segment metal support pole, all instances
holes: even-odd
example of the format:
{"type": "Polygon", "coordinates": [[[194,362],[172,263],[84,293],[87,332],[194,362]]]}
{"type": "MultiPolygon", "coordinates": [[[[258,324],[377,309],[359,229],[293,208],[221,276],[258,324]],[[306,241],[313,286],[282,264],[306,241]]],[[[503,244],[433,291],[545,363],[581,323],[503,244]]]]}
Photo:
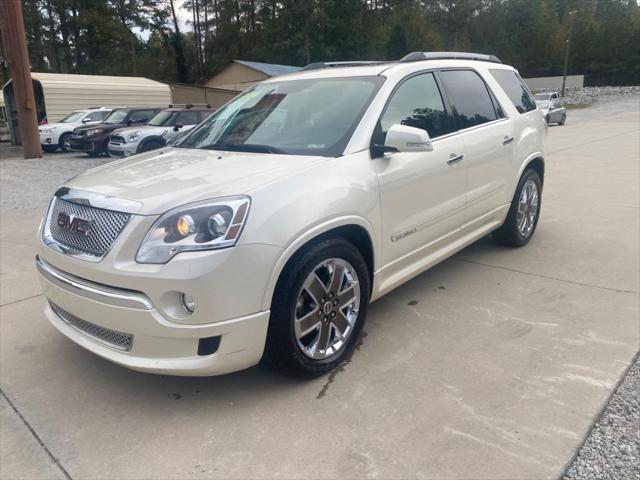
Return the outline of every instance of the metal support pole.
{"type": "Polygon", "coordinates": [[[21,4],[20,0],[0,0],[0,28],[2,35],[6,59],[8,60],[17,113],[21,141],[23,148],[24,158],[42,158],[42,151],[39,136],[36,104],[33,87],[21,4]]]}
{"type": "Polygon", "coordinates": [[[566,78],[567,74],[569,57],[570,47],[570,43],[572,34],[574,19],[574,15],[578,11],[571,11],[567,13],[570,15],[570,24],[568,36],[566,43],[565,58],[564,63],[563,80],[562,84],[561,97],[564,97],[565,95],[566,78]]]}

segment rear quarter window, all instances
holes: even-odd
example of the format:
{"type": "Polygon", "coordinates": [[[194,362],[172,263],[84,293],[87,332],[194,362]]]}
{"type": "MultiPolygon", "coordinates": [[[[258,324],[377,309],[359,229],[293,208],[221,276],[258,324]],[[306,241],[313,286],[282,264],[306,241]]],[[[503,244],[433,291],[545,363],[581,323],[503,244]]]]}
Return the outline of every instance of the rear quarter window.
{"type": "Polygon", "coordinates": [[[522,114],[536,109],[536,104],[529,90],[517,74],[516,72],[508,70],[496,69],[490,69],[491,74],[502,88],[509,98],[518,112],[522,114]]]}

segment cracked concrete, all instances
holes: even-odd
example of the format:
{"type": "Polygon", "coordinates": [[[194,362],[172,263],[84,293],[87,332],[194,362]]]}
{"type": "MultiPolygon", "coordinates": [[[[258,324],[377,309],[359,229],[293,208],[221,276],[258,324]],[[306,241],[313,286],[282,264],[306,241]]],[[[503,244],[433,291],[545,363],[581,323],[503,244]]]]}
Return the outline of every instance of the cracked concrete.
{"type": "Polygon", "coordinates": [[[640,231],[639,115],[637,111],[549,129],[547,170],[540,227],[533,241],[524,249],[512,250],[497,246],[487,237],[371,305],[366,337],[348,365],[333,376],[305,382],[284,378],[262,367],[215,378],[180,378],[145,375],[116,367],[72,344],[47,324],[33,263],[37,227],[45,204],[31,209],[3,210],[0,225],[0,388],[19,413],[2,400],[0,476],[4,478],[64,478],[64,470],[72,478],[448,478],[559,478],[637,350],[639,341],[640,231]]]}

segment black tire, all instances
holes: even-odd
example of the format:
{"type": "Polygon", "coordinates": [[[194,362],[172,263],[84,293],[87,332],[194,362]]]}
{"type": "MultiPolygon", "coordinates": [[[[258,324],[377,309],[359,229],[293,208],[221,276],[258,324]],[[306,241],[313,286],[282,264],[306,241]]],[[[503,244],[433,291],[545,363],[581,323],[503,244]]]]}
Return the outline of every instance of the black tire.
{"type": "Polygon", "coordinates": [[[547,116],[545,116],[545,121],[548,126],[550,123],[550,118],[547,114],[547,116]]]}
{"type": "Polygon", "coordinates": [[[58,146],[56,145],[42,145],[42,148],[44,152],[51,153],[55,153],[58,148],[58,146]]]}
{"type": "Polygon", "coordinates": [[[563,115],[559,123],[560,126],[564,126],[566,122],[566,114],[563,114],[563,115]]]}
{"type": "Polygon", "coordinates": [[[62,134],[59,139],[59,147],[61,151],[66,153],[70,152],[70,149],[65,145],[67,144],[70,137],[71,137],[71,133],[67,131],[67,133],[62,134]]]}
{"type": "Polygon", "coordinates": [[[302,248],[289,262],[281,274],[273,296],[264,358],[272,366],[283,373],[308,378],[320,376],[332,370],[352,354],[362,331],[365,322],[370,293],[370,277],[366,262],[357,248],[350,242],[342,238],[327,238],[310,244],[302,248]],[[349,262],[357,274],[360,288],[360,303],[353,331],[339,350],[332,355],[322,360],[312,359],[301,350],[296,339],[294,328],[294,317],[299,293],[307,276],[324,260],[338,258],[349,262]]]}
{"type": "Polygon", "coordinates": [[[139,147],[138,152],[139,153],[150,151],[161,148],[164,146],[161,142],[154,140],[150,140],[152,141],[145,142],[139,147]]]}
{"type": "Polygon", "coordinates": [[[527,244],[534,235],[540,215],[542,200],[542,186],[540,178],[537,172],[532,169],[528,168],[524,172],[519,181],[508,213],[504,224],[498,229],[493,232],[493,238],[499,243],[507,246],[516,247],[521,247],[527,244]],[[518,228],[518,212],[519,200],[524,186],[529,180],[533,180],[537,188],[538,198],[538,204],[532,228],[526,235],[523,235],[518,228]]]}

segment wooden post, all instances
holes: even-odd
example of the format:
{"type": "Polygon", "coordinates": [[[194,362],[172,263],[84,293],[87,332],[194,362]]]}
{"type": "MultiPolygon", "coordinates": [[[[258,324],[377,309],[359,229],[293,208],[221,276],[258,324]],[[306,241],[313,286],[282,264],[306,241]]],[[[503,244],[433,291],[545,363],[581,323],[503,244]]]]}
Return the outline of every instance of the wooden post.
{"type": "Polygon", "coordinates": [[[8,61],[14,94],[24,158],[42,158],[42,151],[38,129],[37,110],[33,87],[21,4],[20,0],[0,0],[0,17],[2,18],[0,26],[4,45],[6,50],[5,54],[8,61]]]}

